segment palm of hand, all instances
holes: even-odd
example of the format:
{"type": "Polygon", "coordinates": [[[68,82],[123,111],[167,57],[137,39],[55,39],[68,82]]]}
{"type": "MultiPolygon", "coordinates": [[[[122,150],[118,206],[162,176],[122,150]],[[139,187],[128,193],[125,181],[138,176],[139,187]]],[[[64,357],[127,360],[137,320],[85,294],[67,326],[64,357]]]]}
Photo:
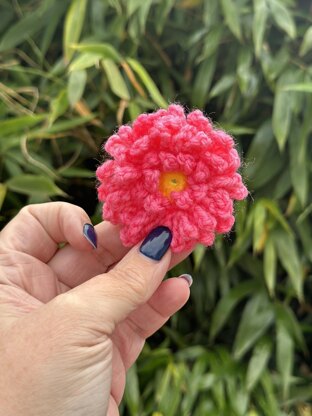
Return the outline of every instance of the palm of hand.
{"type": "MultiPolygon", "coordinates": [[[[43,351],[40,350],[40,339],[50,336],[45,331],[45,322],[37,312],[46,309],[50,321],[48,305],[61,294],[69,291],[100,273],[104,273],[123,257],[127,251],[120,243],[117,228],[103,222],[97,229],[100,245],[96,251],[91,248],[81,234],[81,229],[76,223],[88,222],[80,209],[73,216],[73,208],[67,204],[59,204],[63,206],[57,216],[58,224],[51,220],[49,228],[47,217],[43,222],[41,215],[26,208],[1,234],[0,247],[0,284],[0,330],[9,340],[11,332],[13,344],[18,333],[22,355],[25,350],[31,350],[34,343],[38,343],[38,349],[29,358],[35,361],[38,355],[45,356],[47,345],[43,344],[43,351]],[[67,240],[71,244],[58,251],[57,242],[67,240]],[[71,207],[71,219],[67,227],[62,222],[71,207]],[[38,320],[29,337],[29,332],[23,329],[29,324],[33,326],[34,318],[38,320]]],[[[126,370],[132,365],[143,347],[146,338],[158,329],[186,300],[185,291],[179,290],[173,295],[172,288],[174,278],[162,284],[149,301],[131,313],[126,320],[116,326],[112,335],[99,334],[96,328],[90,328],[86,331],[80,331],[83,323],[77,321],[72,335],[74,341],[72,346],[67,334],[62,334],[62,328],[57,329],[57,339],[60,344],[60,351],[66,343],[70,358],[58,360],[54,365],[62,375],[56,387],[60,408],[65,404],[73,413],[79,415],[78,409],[93,409],[90,414],[103,414],[107,406],[106,402],[109,394],[108,416],[118,415],[118,407],[124,390],[126,370]],[[69,399],[71,395],[76,398],[73,402],[69,399]]],[[[47,394],[52,396],[50,384],[47,394]]],[[[58,408],[54,397],[53,407],[58,408]]],[[[51,332],[51,327],[47,326],[46,330],[51,332]]],[[[72,318],[64,315],[64,320],[72,318]]],[[[14,366],[9,369],[14,373],[14,366]]],[[[49,397],[44,398],[49,402],[49,397]]]]}

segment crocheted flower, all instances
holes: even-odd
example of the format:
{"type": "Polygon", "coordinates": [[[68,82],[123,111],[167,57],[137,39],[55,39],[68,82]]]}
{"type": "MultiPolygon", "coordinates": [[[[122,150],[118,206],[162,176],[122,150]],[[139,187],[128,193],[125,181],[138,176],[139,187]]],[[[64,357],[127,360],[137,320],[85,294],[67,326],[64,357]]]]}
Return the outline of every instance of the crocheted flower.
{"type": "Polygon", "coordinates": [[[162,109],[150,114],[142,114],[134,121],[133,126],[126,125],[119,128],[118,132],[109,138],[105,145],[105,149],[113,158],[97,168],[97,176],[100,182],[98,189],[99,200],[104,201],[103,218],[121,226],[121,240],[126,247],[137,244],[154,228],[161,225],[169,228],[173,234],[171,248],[173,252],[179,252],[193,248],[197,242],[207,246],[213,245],[216,233],[228,233],[234,224],[233,207],[233,199],[240,200],[245,198],[248,192],[242,181],[241,176],[236,172],[240,165],[240,159],[234,147],[234,140],[223,131],[214,129],[210,121],[198,109],[186,115],[181,105],[170,105],[167,110],[162,109]]]}

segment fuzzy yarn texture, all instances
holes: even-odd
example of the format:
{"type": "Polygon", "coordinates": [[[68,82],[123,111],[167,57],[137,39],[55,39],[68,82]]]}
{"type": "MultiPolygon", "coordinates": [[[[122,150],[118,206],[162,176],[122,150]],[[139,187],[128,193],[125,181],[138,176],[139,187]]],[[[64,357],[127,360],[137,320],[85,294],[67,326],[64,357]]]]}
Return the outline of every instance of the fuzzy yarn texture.
{"type": "Polygon", "coordinates": [[[199,110],[195,110],[186,115],[182,106],[173,103],[167,110],[162,109],[150,114],[141,114],[131,125],[124,125],[119,128],[118,132],[110,137],[104,147],[106,152],[112,156],[113,160],[108,160],[98,167],[96,174],[100,183],[98,189],[99,200],[104,202],[103,209],[103,218],[121,226],[121,241],[126,246],[132,246],[143,240],[151,230],[160,225],[169,227],[173,235],[171,246],[173,253],[192,249],[197,242],[209,247],[213,244],[216,233],[226,233],[230,231],[235,221],[233,213],[233,200],[242,200],[249,194],[237,170],[240,166],[240,158],[234,146],[233,138],[221,130],[215,129],[209,119],[199,110]]]}

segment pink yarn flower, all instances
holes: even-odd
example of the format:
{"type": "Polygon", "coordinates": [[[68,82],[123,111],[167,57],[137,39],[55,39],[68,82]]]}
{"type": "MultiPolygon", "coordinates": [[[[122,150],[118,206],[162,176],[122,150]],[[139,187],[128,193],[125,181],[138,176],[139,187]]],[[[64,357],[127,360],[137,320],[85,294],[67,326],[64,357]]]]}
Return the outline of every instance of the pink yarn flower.
{"type": "Polygon", "coordinates": [[[234,147],[234,140],[223,131],[214,129],[210,121],[198,109],[186,115],[181,105],[170,105],[167,110],[161,109],[154,113],[140,115],[134,122],[132,127],[128,125],[121,126],[116,134],[112,135],[105,144],[105,149],[113,158],[97,168],[97,177],[100,182],[98,189],[99,199],[104,202],[103,211],[103,218],[121,226],[121,240],[125,246],[132,246],[141,241],[151,230],[160,225],[169,227],[173,234],[171,248],[174,253],[192,249],[197,242],[207,246],[213,245],[216,233],[228,233],[234,224],[233,207],[233,200],[240,200],[246,198],[248,192],[242,181],[241,176],[236,172],[240,165],[240,159],[234,147]]]}

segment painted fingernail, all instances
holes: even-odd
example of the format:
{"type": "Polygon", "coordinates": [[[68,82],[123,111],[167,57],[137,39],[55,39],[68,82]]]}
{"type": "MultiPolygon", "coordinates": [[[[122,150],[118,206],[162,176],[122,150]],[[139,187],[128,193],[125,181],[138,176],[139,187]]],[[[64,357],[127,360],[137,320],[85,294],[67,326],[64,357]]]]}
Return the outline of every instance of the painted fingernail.
{"type": "Polygon", "coordinates": [[[172,234],[169,228],[163,226],[159,226],[150,232],[143,242],[140,248],[140,252],[151,259],[159,261],[162,258],[169,248],[172,238],[172,234]]]}
{"type": "Polygon", "coordinates": [[[181,278],[185,280],[186,280],[187,283],[190,288],[193,282],[193,279],[191,275],[189,274],[183,274],[178,277],[181,278]]]}
{"type": "Polygon", "coordinates": [[[83,225],[83,234],[88,241],[92,246],[95,250],[97,247],[97,236],[93,225],[87,223],[83,225]]]}

